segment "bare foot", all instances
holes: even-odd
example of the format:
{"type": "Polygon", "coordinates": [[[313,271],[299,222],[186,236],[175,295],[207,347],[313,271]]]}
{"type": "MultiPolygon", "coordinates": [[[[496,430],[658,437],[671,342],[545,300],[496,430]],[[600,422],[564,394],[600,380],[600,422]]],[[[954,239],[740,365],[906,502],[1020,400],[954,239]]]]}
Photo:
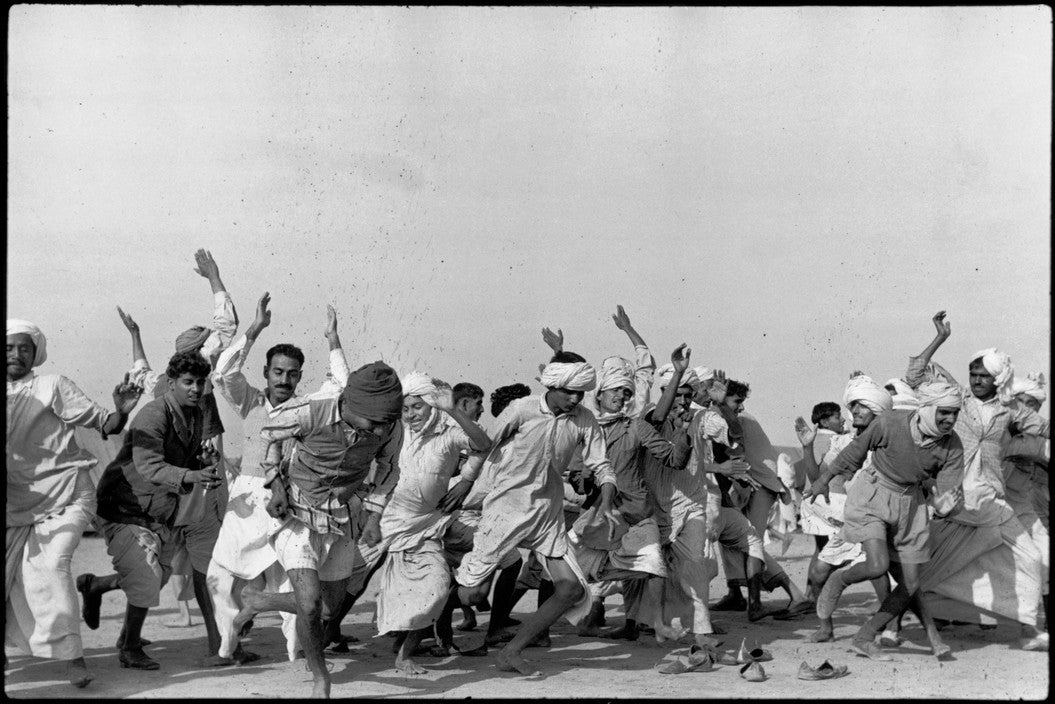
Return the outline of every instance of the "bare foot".
{"type": "Polygon", "coordinates": [[[324,677],[316,678],[313,683],[312,693],[310,698],[317,698],[330,699],[330,680],[328,675],[324,677]]]}
{"type": "Polygon", "coordinates": [[[402,658],[397,655],[395,662],[395,669],[405,675],[419,675],[424,674],[428,671],[423,667],[419,665],[409,658],[402,658]]]}
{"type": "Polygon", "coordinates": [[[853,650],[859,655],[878,661],[889,661],[893,659],[884,653],[875,643],[870,640],[854,640],[852,643],[853,650]]]}
{"type": "Polygon", "coordinates": [[[493,646],[510,641],[515,635],[515,633],[506,629],[503,629],[493,633],[489,633],[485,636],[484,645],[493,646]]]}
{"type": "Polygon", "coordinates": [[[551,648],[551,640],[548,632],[543,632],[537,636],[524,647],[533,648],[551,648]]]}
{"type": "Polygon", "coordinates": [[[78,688],[84,688],[93,680],[93,676],[89,672],[83,657],[68,661],[67,673],[70,684],[78,688]]]}
{"type": "Polygon", "coordinates": [[[584,624],[577,627],[577,635],[581,637],[598,637],[601,633],[601,628],[596,624],[592,623],[588,625],[584,624]]]}
{"type": "Polygon", "coordinates": [[[228,658],[213,654],[202,659],[199,663],[201,667],[217,667],[232,666],[236,663],[232,658],[228,658]]]}
{"type": "Polygon", "coordinates": [[[833,632],[830,627],[822,626],[808,637],[808,642],[816,643],[829,642],[834,640],[833,632]]]}
{"type": "Polygon", "coordinates": [[[531,666],[528,662],[518,655],[508,653],[503,650],[496,655],[496,668],[501,671],[510,672],[516,672],[525,676],[540,676],[541,672],[531,666]]]}

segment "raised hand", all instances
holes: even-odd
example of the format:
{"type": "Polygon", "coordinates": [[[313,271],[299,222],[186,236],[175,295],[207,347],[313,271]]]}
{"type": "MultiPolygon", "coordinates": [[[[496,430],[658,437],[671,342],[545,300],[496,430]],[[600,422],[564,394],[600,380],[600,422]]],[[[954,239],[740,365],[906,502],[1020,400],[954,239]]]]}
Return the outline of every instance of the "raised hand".
{"type": "Polygon", "coordinates": [[[210,281],[219,276],[219,268],[210,252],[204,249],[198,249],[195,253],[195,257],[196,265],[195,272],[201,276],[210,280],[210,281]]]}
{"type": "Polygon", "coordinates": [[[335,310],[332,305],[327,304],[327,325],[325,331],[325,337],[329,338],[333,336],[337,335],[337,315],[335,310]]]}
{"type": "Polygon", "coordinates": [[[271,324],[271,313],[268,309],[270,298],[269,292],[265,292],[259,299],[256,311],[256,316],[250,328],[252,335],[247,332],[247,336],[254,337],[271,324]]]}
{"type": "Polygon", "coordinates": [[[553,333],[547,326],[542,329],[542,336],[545,343],[556,353],[563,352],[563,335],[562,330],[558,328],[557,333],[553,333]]]}
{"type": "Polygon", "coordinates": [[[714,371],[714,376],[710,386],[707,389],[709,397],[713,403],[719,404],[723,402],[727,393],[727,378],[724,370],[719,369],[714,371]]]}
{"type": "Polygon", "coordinates": [[[809,424],[805,421],[803,417],[799,416],[794,420],[794,429],[801,445],[805,447],[812,445],[815,440],[817,432],[816,428],[811,428],[809,424]]]}
{"type": "Polygon", "coordinates": [[[139,325],[133,320],[131,316],[126,313],[118,306],[116,309],[124,325],[129,332],[134,335],[139,333],[139,325]]]}
{"type": "Polygon", "coordinates": [[[135,384],[130,382],[128,373],[126,372],[122,382],[115,387],[112,395],[116,410],[122,415],[128,415],[133,410],[141,396],[143,389],[135,384]]]}
{"type": "Polygon", "coordinates": [[[622,305],[617,305],[617,312],[612,317],[617,328],[625,332],[633,329],[629,318],[622,305]]]}
{"type": "Polygon", "coordinates": [[[934,324],[939,338],[946,339],[951,336],[951,325],[946,319],[946,311],[943,310],[939,311],[933,316],[932,321],[934,324]]]}
{"type": "Polygon", "coordinates": [[[686,347],[686,343],[681,343],[671,354],[671,362],[675,370],[682,373],[689,367],[691,352],[691,348],[686,347]]]}
{"type": "Polygon", "coordinates": [[[422,400],[430,406],[439,410],[449,413],[454,409],[453,392],[452,387],[446,383],[434,378],[432,381],[435,389],[423,395],[422,400]]]}

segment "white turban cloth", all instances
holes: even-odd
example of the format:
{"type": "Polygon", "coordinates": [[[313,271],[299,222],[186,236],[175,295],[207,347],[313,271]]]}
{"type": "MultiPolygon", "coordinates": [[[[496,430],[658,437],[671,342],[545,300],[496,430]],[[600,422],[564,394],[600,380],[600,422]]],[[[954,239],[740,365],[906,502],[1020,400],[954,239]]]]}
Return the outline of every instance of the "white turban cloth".
{"type": "Polygon", "coordinates": [[[437,390],[436,381],[432,376],[416,370],[401,378],[402,387],[404,396],[424,396],[432,393],[437,390]]]}
{"type": "Polygon", "coordinates": [[[886,386],[892,386],[896,389],[892,395],[893,409],[917,409],[919,406],[919,402],[913,389],[903,380],[899,378],[892,378],[886,382],[886,386]]]}
{"type": "Polygon", "coordinates": [[[942,433],[938,430],[936,422],[936,412],[938,408],[962,408],[962,393],[959,387],[943,381],[922,383],[917,390],[920,407],[918,412],[920,428],[924,435],[932,437],[941,437],[942,433]]]}
{"type": "MultiPolygon", "coordinates": [[[[669,385],[674,375],[674,368],[672,363],[667,363],[657,369],[656,374],[657,385],[662,389],[669,385]]],[[[699,386],[700,382],[694,369],[690,368],[683,373],[679,386],[689,386],[695,389],[699,386]]]]}
{"type": "Polygon", "coordinates": [[[696,374],[697,379],[701,383],[708,381],[715,377],[714,370],[705,366],[692,367],[692,371],[696,374]]]}
{"type": "Polygon", "coordinates": [[[47,358],[46,343],[46,337],[40,329],[31,322],[19,319],[7,319],[6,328],[6,335],[21,334],[26,334],[30,336],[35,348],[35,356],[32,364],[33,368],[39,366],[45,362],[47,358]]]}
{"type": "Polygon", "coordinates": [[[889,392],[869,377],[864,375],[860,375],[851,378],[848,382],[844,392],[844,404],[849,407],[853,402],[860,402],[876,415],[892,409],[893,405],[893,400],[889,392]]]}
{"type": "Polygon", "coordinates": [[[1041,403],[1043,403],[1047,398],[1045,387],[1046,384],[1043,373],[1029,373],[1025,379],[1018,377],[1015,378],[1012,385],[1012,392],[1013,396],[1017,396],[1021,394],[1029,395],[1041,403]]]}
{"type": "Polygon", "coordinates": [[[541,384],[547,388],[564,389],[584,392],[593,390],[596,386],[597,376],[594,368],[586,362],[574,363],[563,363],[553,362],[546,365],[541,372],[540,379],[541,384]]]}
{"type": "Polygon", "coordinates": [[[997,388],[997,394],[1002,405],[1008,405],[1013,398],[1012,388],[1014,381],[1014,372],[1010,357],[996,348],[988,348],[975,353],[971,358],[972,361],[980,358],[985,369],[994,377],[997,388]]]}
{"type": "Polygon", "coordinates": [[[620,388],[627,388],[634,392],[635,387],[633,375],[622,365],[610,364],[608,359],[603,364],[598,382],[597,389],[598,393],[609,390],[620,388]]]}

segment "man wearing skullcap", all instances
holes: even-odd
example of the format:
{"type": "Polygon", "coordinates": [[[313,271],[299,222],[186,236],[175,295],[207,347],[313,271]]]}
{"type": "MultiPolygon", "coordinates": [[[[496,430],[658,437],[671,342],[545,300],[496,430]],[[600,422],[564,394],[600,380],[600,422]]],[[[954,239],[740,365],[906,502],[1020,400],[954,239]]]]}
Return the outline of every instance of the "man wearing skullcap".
{"type": "Polygon", "coordinates": [[[298,635],[314,680],[313,697],[329,697],[330,680],[323,654],[325,641],[323,622],[340,607],[356,558],[356,533],[362,511],[372,514],[362,529],[368,544],[375,547],[380,541],[379,519],[398,476],[397,458],[403,434],[399,422],[403,396],[401,383],[394,369],[379,360],[363,366],[349,375],[345,388],[338,397],[316,395],[295,403],[290,401],[263,425],[260,436],[269,443],[262,462],[265,472],[265,485],[273,492],[267,508],[272,518],[269,540],[292,583],[294,594],[266,592],[247,586],[242,593],[243,607],[233,623],[235,633],[258,612],[274,610],[297,614],[298,635]],[[375,457],[381,477],[373,491],[362,500],[356,492],[366,474],[357,468],[375,457]],[[346,465],[354,461],[357,470],[350,472],[346,465]]]}
{"type": "Polygon", "coordinates": [[[494,571],[510,565],[511,548],[524,547],[544,558],[555,592],[534,615],[525,620],[517,633],[498,655],[498,668],[530,675],[534,671],[521,655],[523,648],[563,615],[575,624],[589,611],[588,583],[568,543],[563,510],[563,473],[574,452],[581,451],[583,463],[601,489],[599,510],[613,536],[619,521],[613,512],[617,483],[605,451],[604,436],[594,416],[580,405],[586,392],[596,387],[596,371],[584,362],[565,362],[571,353],[564,352],[542,369],[540,377],[546,393],[512,401],[499,418],[493,436],[494,445],[481,472],[488,474],[492,483],[484,502],[480,524],[472,549],[462,560],[455,574],[459,603],[479,603],[487,596],[494,571]]]}
{"type": "Polygon", "coordinates": [[[960,386],[948,371],[930,360],[952,332],[943,310],[932,318],[937,332],[933,341],[918,355],[910,358],[905,380],[921,393],[924,381],[937,378],[953,386],[961,399],[963,409],[956,420],[955,431],[964,445],[964,510],[949,520],[937,522],[930,530],[937,557],[928,568],[923,597],[934,602],[933,613],[944,619],[992,621],[982,610],[1021,624],[1022,648],[1047,650],[1048,633],[1038,634],[1036,629],[1038,608],[1045,583],[1040,550],[1008,501],[1003,466],[1006,439],[1011,426],[1020,434],[1049,438],[1049,421],[1013,397],[1014,371],[1009,356],[991,347],[973,354],[969,366],[969,387],[960,386]],[[1014,580],[1015,588],[1010,590],[981,573],[1014,580]]]}
{"type": "Polygon", "coordinates": [[[6,551],[5,560],[5,635],[7,642],[34,656],[67,661],[67,678],[75,687],[84,687],[92,680],[83,657],[77,594],[71,571],[71,558],[96,509],[95,489],[90,472],[97,460],[78,446],[73,433],[76,426],[95,429],[104,437],[121,432],[142,391],[126,379],[113,390],[114,412],[90,400],[70,379],[57,374],[37,374],[34,370],[47,360],[47,339],[39,327],[25,320],[7,319],[6,551]]]}
{"type": "MultiPolygon", "coordinates": [[[[608,591],[607,583],[646,579],[647,597],[659,602],[662,597],[662,586],[666,571],[660,548],[659,526],[654,515],[655,500],[647,486],[645,476],[645,459],[649,455],[672,470],[683,470],[690,456],[691,446],[686,434],[672,442],[664,439],[651,425],[640,419],[631,417],[625,409],[635,394],[635,380],[626,368],[615,366],[604,367],[592,404],[598,409],[598,421],[605,435],[607,454],[615,472],[620,500],[620,512],[628,527],[618,545],[596,544],[584,531],[594,512],[584,513],[569,533],[577,558],[590,580],[591,612],[579,630],[580,635],[598,635],[603,615],[603,597],[608,591]]],[[[661,614],[657,613],[653,626],[658,638],[677,637],[675,633],[662,622],[661,614]]],[[[668,385],[659,404],[672,406],[677,386],[668,385]]],[[[628,611],[626,630],[636,635],[636,615],[628,611]]],[[[587,499],[587,505],[594,505],[596,498],[596,488],[587,499]]],[[[687,361],[675,355],[676,363],[685,365],[687,361]]]]}
{"type": "MultiPolygon", "coordinates": [[[[918,411],[885,411],[855,438],[812,485],[813,495],[828,497],[828,485],[836,475],[849,479],[862,469],[871,451],[872,464],[848,488],[841,538],[848,542],[861,542],[867,559],[832,573],[817,599],[817,616],[829,618],[843,590],[850,584],[878,578],[890,570],[899,585],[883,602],[878,613],[862,626],[852,641],[855,652],[876,659],[888,659],[873,641],[878,630],[907,607],[920,586],[920,567],[931,558],[927,542],[928,510],[924,485],[934,481],[937,486],[933,501],[936,515],[946,515],[962,507],[963,446],[952,430],[962,402],[956,388],[942,384],[926,384],[919,389],[920,407],[918,411]]],[[[947,647],[936,639],[936,629],[927,629],[936,656],[947,654],[947,647]]]]}

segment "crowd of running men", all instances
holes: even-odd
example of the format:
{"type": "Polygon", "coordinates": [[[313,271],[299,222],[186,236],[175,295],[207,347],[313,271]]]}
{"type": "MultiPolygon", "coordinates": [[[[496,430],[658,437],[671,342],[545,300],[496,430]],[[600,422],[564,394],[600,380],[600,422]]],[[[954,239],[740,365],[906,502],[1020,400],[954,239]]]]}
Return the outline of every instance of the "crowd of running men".
{"type": "MultiPolygon", "coordinates": [[[[523,649],[549,646],[549,628],[562,617],[576,625],[578,636],[677,643],[691,638],[691,667],[746,658],[724,652],[712,612],[744,612],[748,621],[818,618],[814,642],[833,641],[832,616],[847,585],[870,580],[881,605],[852,638],[855,652],[879,661],[900,645],[901,616],[910,609],[923,626],[936,658],[951,652],[938,633],[947,623],[1017,621],[1023,650],[1048,650],[1048,421],[1037,413],[1045,399],[1044,376],[1016,374],[1007,354],[990,347],[961,362],[967,386],[931,358],[952,332],[943,310],[933,317],[937,335],[899,377],[880,384],[859,370],[851,373],[840,402],[815,400],[811,421],[794,420],[804,457],[792,463],[744,407],[750,387],[718,370],[692,365],[684,343],[660,366],[620,305],[612,319],[633,345],[633,355],[605,357],[597,366],[563,347],[563,332],[542,331],[553,356],[536,370],[510,370],[511,376],[533,375],[544,391],[536,396],[521,382],[491,392],[489,431],[481,425],[486,393],[474,383],[449,384],[420,371],[395,370],[380,360],[350,369],[331,306],[327,312],[328,374],[320,389],[300,389],[306,353],[287,341],[270,341],[262,373],[243,371],[250,350],[272,322],[267,292],[259,299],[253,321],[238,338],[239,320],[211,254],[198,250],[196,271],[210,282],[214,298],[213,324],[179,333],[164,371],[150,367],[134,319],[118,308],[132,341],[133,364],[113,393],[113,411],[91,400],[64,376],[35,372],[48,359],[46,335],[28,320],[7,319],[7,434],[6,643],[35,656],[66,661],[71,684],[84,688],[92,679],[83,657],[79,624],[98,629],[104,592],[121,589],[127,605],[116,650],[122,667],[157,670],[141,628],[171,578],[180,601],[196,600],[207,634],[205,665],[225,666],[260,658],[240,645],[260,612],[281,612],[289,659],[303,656],[313,676],[313,696],[330,695],[324,651],[349,648],[340,624],[377,574],[377,631],[395,634],[395,666],[407,674],[421,673],[425,657],[482,655],[495,646],[498,669],[532,674],[523,649]],[[764,546],[767,527],[815,535],[807,583],[800,590],[764,546]],[[90,524],[105,538],[113,573],[72,575],[71,557],[90,524]],[[115,459],[92,481],[94,458],[75,443],[76,425],[124,438],[115,459]],[[461,610],[463,631],[476,628],[476,609],[490,611],[482,646],[457,649],[452,614],[461,610]],[[220,403],[242,419],[239,462],[225,458],[220,403]],[[538,610],[520,622],[510,614],[528,590],[538,590],[538,610]],[[608,626],[604,599],[621,594],[625,621],[608,626]],[[721,561],[728,592],[712,605],[709,588],[721,561]],[[761,592],[779,589],[788,597],[780,608],[764,605],[761,592]]],[[[685,671],[682,661],[662,671],[685,671]]]]}

